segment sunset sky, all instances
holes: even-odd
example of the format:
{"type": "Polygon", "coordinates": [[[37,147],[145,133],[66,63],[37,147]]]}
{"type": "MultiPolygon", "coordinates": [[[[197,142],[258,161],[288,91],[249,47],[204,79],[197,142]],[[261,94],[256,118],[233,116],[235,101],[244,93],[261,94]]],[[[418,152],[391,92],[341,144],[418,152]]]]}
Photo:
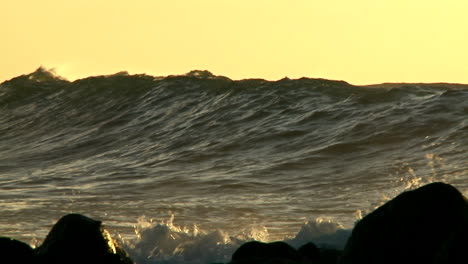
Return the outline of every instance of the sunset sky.
{"type": "Polygon", "coordinates": [[[71,80],[92,75],[109,74],[125,70],[131,73],[147,73],[153,75],[183,74],[195,69],[206,70],[235,79],[258,77],[273,80],[287,76],[291,78],[308,77],[344,80],[354,84],[368,84],[386,82],[449,82],[468,83],[468,1],[463,0],[237,0],[81,0],[17,0],[0,2],[0,81],[31,72],[41,65],[56,69],[57,73],[71,80]]]}

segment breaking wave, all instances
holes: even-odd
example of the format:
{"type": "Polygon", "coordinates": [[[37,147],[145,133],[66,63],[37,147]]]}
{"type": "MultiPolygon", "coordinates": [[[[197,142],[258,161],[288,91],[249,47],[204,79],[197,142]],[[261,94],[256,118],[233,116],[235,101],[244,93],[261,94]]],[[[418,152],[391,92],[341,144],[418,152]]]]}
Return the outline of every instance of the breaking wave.
{"type": "Polygon", "coordinates": [[[259,79],[234,80],[205,71],[194,71],[184,75],[159,77],[122,73],[91,77],[70,82],[40,67],[36,72],[18,77],[0,84],[0,176],[2,216],[0,227],[3,235],[27,241],[43,239],[56,219],[67,213],[78,212],[103,221],[114,234],[119,234],[134,259],[141,263],[205,263],[226,261],[239,244],[252,239],[267,241],[284,240],[296,246],[310,240],[325,246],[342,247],[355,220],[402,191],[435,181],[448,182],[466,194],[468,190],[468,86],[459,84],[384,84],[369,86],[355,86],[342,81],[306,78],[271,81],[259,79]],[[176,219],[164,220],[168,215],[175,215],[176,219]]]}

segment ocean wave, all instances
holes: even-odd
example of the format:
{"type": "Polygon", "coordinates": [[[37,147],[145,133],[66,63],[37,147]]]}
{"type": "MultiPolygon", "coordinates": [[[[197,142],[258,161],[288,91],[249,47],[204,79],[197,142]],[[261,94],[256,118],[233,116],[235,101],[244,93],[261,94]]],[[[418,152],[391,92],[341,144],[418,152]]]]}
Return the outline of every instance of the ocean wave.
{"type": "MultiPolygon", "coordinates": [[[[70,82],[44,69],[0,83],[0,167],[1,205],[5,208],[0,227],[5,235],[21,238],[43,237],[49,229],[51,220],[70,212],[78,212],[102,220],[123,237],[134,257],[145,261],[155,253],[155,241],[167,239],[167,248],[158,253],[162,257],[157,260],[187,258],[206,243],[206,252],[216,251],[220,262],[241,241],[252,239],[283,240],[298,244],[313,238],[322,243],[337,246],[356,221],[355,212],[364,214],[400,192],[434,181],[443,181],[454,185],[463,192],[468,192],[466,155],[468,143],[468,90],[464,84],[386,84],[375,86],[356,86],[340,81],[307,78],[270,81],[257,79],[233,80],[204,71],[194,71],[186,75],[158,77],[146,75],[130,75],[124,72],[112,75],[91,77],[70,82]],[[180,224],[142,220],[136,226],[141,238],[133,238],[135,219],[143,213],[161,220],[170,211],[180,219],[180,224]],[[190,226],[197,223],[197,230],[183,231],[181,226],[190,226]],[[178,242],[173,242],[162,234],[172,234],[178,242]],[[330,237],[317,238],[328,229],[330,237]],[[314,219],[334,219],[331,223],[314,219]]],[[[193,258],[210,260],[208,255],[193,258]]]]}

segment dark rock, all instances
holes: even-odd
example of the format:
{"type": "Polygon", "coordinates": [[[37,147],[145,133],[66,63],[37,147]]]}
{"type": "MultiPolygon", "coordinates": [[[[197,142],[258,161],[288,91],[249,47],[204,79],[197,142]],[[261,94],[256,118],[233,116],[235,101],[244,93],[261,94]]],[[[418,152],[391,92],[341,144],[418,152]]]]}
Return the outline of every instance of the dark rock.
{"type": "Polygon", "coordinates": [[[291,246],[284,242],[279,242],[265,243],[256,241],[252,241],[244,244],[237,249],[233,254],[231,264],[271,264],[278,263],[276,264],[285,263],[298,263],[300,260],[298,252],[291,246]]]}
{"type": "Polygon", "coordinates": [[[340,263],[345,264],[406,263],[424,263],[437,264],[468,263],[468,255],[465,248],[468,243],[468,205],[466,199],[457,189],[450,185],[442,183],[432,183],[412,191],[404,192],[371,213],[357,223],[346,246],[340,263]]]}
{"type": "Polygon", "coordinates": [[[103,264],[129,264],[133,263],[128,257],[125,251],[114,241],[106,230],[102,228],[101,222],[78,214],[70,214],[61,218],[54,226],[41,246],[35,250],[42,264],[64,264],[62,263],[73,264],[96,263],[103,264]]]}
{"type": "Polygon", "coordinates": [[[317,262],[320,258],[320,252],[316,245],[310,242],[305,244],[298,249],[298,253],[301,259],[301,263],[313,263],[317,262]]]}
{"type": "Polygon", "coordinates": [[[341,250],[329,248],[318,248],[313,242],[309,242],[299,248],[298,251],[301,260],[300,263],[303,264],[334,264],[338,263],[339,258],[343,252],[341,250]]]}
{"type": "Polygon", "coordinates": [[[25,263],[32,264],[37,263],[36,255],[33,249],[27,244],[20,241],[5,237],[0,237],[0,263],[25,263]]]}
{"type": "Polygon", "coordinates": [[[342,254],[342,251],[337,249],[327,248],[324,248],[320,249],[320,255],[319,259],[315,262],[312,263],[316,264],[337,264],[342,254]]]}

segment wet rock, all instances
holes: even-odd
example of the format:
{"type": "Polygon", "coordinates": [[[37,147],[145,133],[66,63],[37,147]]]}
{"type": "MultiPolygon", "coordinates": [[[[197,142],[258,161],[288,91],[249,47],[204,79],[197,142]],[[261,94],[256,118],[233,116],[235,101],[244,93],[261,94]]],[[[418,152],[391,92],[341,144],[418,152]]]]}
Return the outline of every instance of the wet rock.
{"type": "Polygon", "coordinates": [[[244,244],[237,249],[233,254],[231,264],[274,264],[299,263],[300,260],[298,252],[291,246],[284,242],[279,242],[265,243],[256,241],[252,241],[244,244]]]}
{"type": "Polygon", "coordinates": [[[63,217],[55,224],[50,232],[41,246],[35,250],[42,264],[61,264],[65,263],[72,264],[96,263],[103,264],[130,264],[134,263],[129,258],[124,250],[114,241],[106,230],[102,227],[100,222],[79,214],[70,214],[63,217]]]}
{"type": "Polygon", "coordinates": [[[314,263],[318,261],[320,257],[320,252],[316,245],[310,242],[305,244],[298,249],[298,253],[300,257],[301,261],[301,263],[314,263]]]}
{"type": "Polygon", "coordinates": [[[342,251],[337,249],[327,248],[324,248],[320,249],[320,254],[319,259],[315,262],[312,263],[316,264],[337,264],[342,254],[342,251]]]}
{"type": "Polygon", "coordinates": [[[442,183],[432,183],[412,191],[404,192],[371,213],[357,223],[346,246],[340,263],[344,264],[391,263],[426,263],[437,264],[468,263],[468,254],[466,254],[466,245],[468,245],[468,205],[466,199],[457,189],[450,185],[442,183]]]}
{"type": "Polygon", "coordinates": [[[27,244],[23,242],[6,237],[0,237],[0,263],[20,264],[21,263],[35,264],[37,261],[36,255],[33,249],[27,244]]]}
{"type": "Polygon", "coordinates": [[[339,258],[342,254],[341,250],[330,248],[321,248],[317,247],[314,243],[310,242],[300,247],[298,251],[301,261],[299,262],[302,264],[334,264],[338,263],[339,258]]]}

